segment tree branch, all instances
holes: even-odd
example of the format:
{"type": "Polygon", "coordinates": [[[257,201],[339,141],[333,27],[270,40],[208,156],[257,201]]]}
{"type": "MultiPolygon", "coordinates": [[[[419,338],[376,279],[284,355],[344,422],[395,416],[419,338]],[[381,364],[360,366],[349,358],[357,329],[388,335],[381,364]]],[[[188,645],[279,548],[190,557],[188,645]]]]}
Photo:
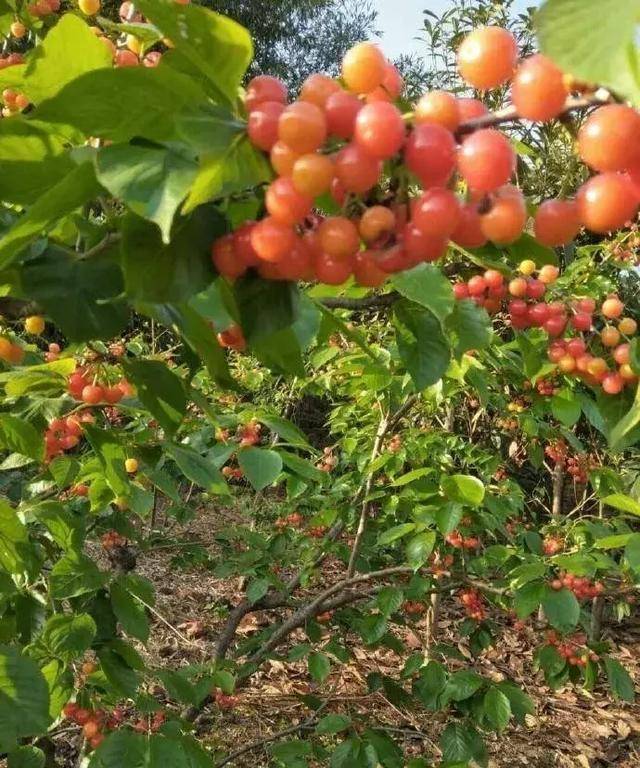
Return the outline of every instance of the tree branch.
{"type": "Polygon", "coordinates": [[[394,291],[386,294],[369,296],[361,298],[352,298],[330,297],[319,300],[326,307],[330,309],[345,309],[354,311],[377,308],[385,308],[390,306],[396,301],[401,298],[400,294],[394,291]]]}

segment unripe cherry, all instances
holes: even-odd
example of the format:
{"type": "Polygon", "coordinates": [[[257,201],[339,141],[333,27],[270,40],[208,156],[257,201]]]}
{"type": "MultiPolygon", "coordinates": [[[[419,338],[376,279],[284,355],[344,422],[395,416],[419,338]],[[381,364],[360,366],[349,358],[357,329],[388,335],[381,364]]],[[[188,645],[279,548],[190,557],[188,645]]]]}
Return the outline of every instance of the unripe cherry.
{"type": "Polygon", "coordinates": [[[335,170],[333,160],[326,155],[313,153],[300,156],[294,163],[291,175],[293,185],[299,193],[314,198],[328,191],[334,178],[335,170]]]}
{"type": "Polygon", "coordinates": [[[327,135],[327,128],[326,119],[322,110],[314,104],[302,101],[297,101],[287,106],[279,117],[278,126],[278,139],[282,141],[295,151],[301,154],[316,151],[324,142],[327,135]]]}
{"type": "Polygon", "coordinates": [[[396,223],[396,217],[393,211],[389,208],[377,205],[366,209],[361,218],[359,224],[359,231],[362,238],[366,243],[373,243],[379,239],[382,235],[390,233],[394,231],[396,223]]]}
{"type": "Polygon", "coordinates": [[[320,225],[318,229],[318,239],[323,252],[335,259],[347,259],[351,257],[358,251],[360,242],[358,231],[354,223],[345,217],[327,217],[320,225]]]}
{"type": "Polygon", "coordinates": [[[626,336],[630,336],[634,335],[637,331],[638,326],[636,321],[630,317],[626,317],[621,319],[618,325],[618,330],[626,336]]]}
{"type": "Polygon", "coordinates": [[[602,303],[601,312],[604,317],[611,319],[618,319],[624,310],[624,305],[617,296],[611,296],[602,303]]]}
{"type": "Polygon", "coordinates": [[[523,277],[518,277],[511,280],[508,287],[509,293],[513,296],[519,298],[524,298],[527,294],[527,282],[523,277]]]}
{"type": "Polygon", "coordinates": [[[319,73],[315,73],[307,77],[303,84],[298,97],[300,101],[306,101],[314,104],[319,108],[324,109],[329,98],[333,94],[342,90],[339,83],[334,79],[326,75],[319,73]]]}
{"type": "Polygon", "coordinates": [[[620,341],[621,336],[618,330],[611,326],[607,326],[601,331],[600,335],[601,343],[606,347],[614,347],[618,345],[620,341]]]}
{"type": "Polygon", "coordinates": [[[377,45],[369,42],[363,42],[352,47],[344,56],[341,70],[343,79],[348,89],[355,93],[368,93],[380,86],[385,76],[387,61],[377,45]]]}

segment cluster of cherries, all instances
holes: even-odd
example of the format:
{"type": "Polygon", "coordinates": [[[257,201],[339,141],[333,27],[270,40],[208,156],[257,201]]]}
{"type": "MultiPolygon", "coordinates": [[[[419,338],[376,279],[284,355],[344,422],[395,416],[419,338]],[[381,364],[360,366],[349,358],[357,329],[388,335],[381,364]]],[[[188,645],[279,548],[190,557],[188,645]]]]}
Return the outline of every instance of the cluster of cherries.
{"type": "Polygon", "coordinates": [[[240,447],[248,447],[256,445],[260,442],[261,425],[257,421],[253,420],[248,423],[248,424],[240,426],[237,433],[240,447]]]}
{"type": "Polygon", "coordinates": [[[308,535],[314,538],[323,538],[328,530],[327,526],[323,525],[318,525],[316,526],[310,526],[307,530],[308,535]]]}
{"type": "Polygon", "coordinates": [[[316,463],[316,468],[324,472],[330,472],[338,465],[338,458],[333,454],[333,448],[327,447],[323,449],[323,455],[319,462],[316,463]]]}
{"type": "MultiPolygon", "coordinates": [[[[148,67],[157,67],[163,55],[160,51],[150,51],[143,55],[143,42],[133,34],[126,34],[121,38],[122,46],[118,47],[104,32],[100,27],[94,26],[90,29],[105,45],[112,57],[115,67],[129,67],[142,65],[148,67]]],[[[146,20],[139,12],[135,11],[132,3],[126,0],[120,5],[119,12],[120,19],[126,23],[142,23],[146,20]]],[[[79,0],[79,8],[86,16],[93,16],[99,12],[101,7],[101,0],[79,0]]],[[[169,40],[163,40],[164,44],[169,45],[169,40]]]]}
{"type": "Polygon", "coordinates": [[[424,614],[427,609],[426,605],[422,602],[418,601],[413,601],[405,600],[402,607],[404,612],[409,616],[420,616],[424,614]]]}
{"type": "Polygon", "coordinates": [[[133,396],[134,390],[131,384],[124,377],[114,385],[97,382],[96,376],[92,374],[89,368],[80,367],[68,377],[68,391],[71,396],[90,405],[95,405],[103,403],[114,405],[125,397],[133,396]]]}
{"type": "Polygon", "coordinates": [[[394,434],[389,440],[387,444],[387,450],[391,453],[397,453],[401,450],[402,446],[402,437],[398,434],[394,434]]]}
{"type": "Polygon", "coordinates": [[[454,283],[453,288],[454,297],[458,300],[471,299],[479,306],[483,307],[491,314],[498,312],[501,308],[503,300],[508,293],[503,274],[496,269],[488,269],[481,275],[473,275],[468,281],[454,283]]]}
{"type": "Polygon", "coordinates": [[[464,537],[460,531],[455,530],[445,536],[445,542],[456,549],[467,549],[472,550],[477,549],[480,545],[480,540],[476,536],[468,537],[464,537]]]}
{"type": "Polygon", "coordinates": [[[551,397],[558,393],[560,389],[557,380],[551,377],[542,377],[536,381],[536,391],[542,396],[547,397],[551,397]]]}
{"type": "Polygon", "coordinates": [[[580,600],[592,599],[600,595],[604,592],[605,588],[602,582],[593,582],[589,579],[585,577],[578,577],[572,574],[561,572],[558,577],[550,582],[551,589],[558,590],[566,588],[573,592],[576,598],[580,600]]]}
{"type": "Polygon", "coordinates": [[[56,418],[50,421],[44,434],[45,444],[45,456],[47,462],[67,451],[71,450],[78,445],[82,436],[83,424],[88,423],[93,423],[94,419],[92,414],[88,412],[80,412],[64,418],[56,418]]]}
{"type": "Polygon", "coordinates": [[[564,542],[560,539],[555,537],[550,536],[544,538],[542,546],[544,554],[548,556],[552,556],[563,550],[564,546],[564,542]]]}
{"type": "Polygon", "coordinates": [[[449,575],[449,570],[454,562],[454,556],[449,553],[444,555],[437,551],[429,557],[429,570],[436,580],[445,575],[449,575]]]}
{"type": "Polygon", "coordinates": [[[586,484],[588,477],[588,472],[598,466],[598,462],[595,456],[584,454],[570,455],[567,443],[561,439],[557,439],[549,442],[545,447],[545,455],[549,458],[556,464],[566,468],[567,473],[573,477],[574,481],[581,484],[586,484]]]}
{"type": "Polygon", "coordinates": [[[585,635],[580,633],[568,638],[561,639],[554,630],[549,630],[546,634],[546,640],[547,644],[556,648],[561,656],[566,660],[569,665],[582,667],[586,666],[588,661],[596,662],[600,659],[599,655],[585,646],[587,639],[585,635]]]}
{"type": "Polygon", "coordinates": [[[213,693],[214,701],[221,710],[230,710],[235,708],[239,702],[239,697],[234,695],[226,694],[221,691],[216,689],[213,693]]]}
{"type": "Polygon", "coordinates": [[[244,476],[243,470],[239,467],[231,466],[226,464],[221,471],[223,476],[229,479],[238,480],[242,479],[244,476]]]}
{"type": "Polygon", "coordinates": [[[103,534],[101,538],[101,546],[107,551],[124,547],[128,545],[128,540],[114,529],[103,534]]]}
{"type": "Polygon", "coordinates": [[[296,528],[300,528],[304,520],[304,516],[300,512],[296,511],[284,517],[278,518],[275,522],[275,527],[279,529],[283,529],[289,527],[296,528]]]}
{"type": "Polygon", "coordinates": [[[470,589],[459,592],[459,600],[464,607],[467,614],[470,618],[476,621],[482,621],[487,617],[487,612],[483,597],[481,595],[476,589],[470,589]]]}
{"type": "MultiPolygon", "coordinates": [[[[102,710],[92,710],[81,707],[76,702],[68,702],[63,709],[63,716],[82,727],[83,734],[92,749],[96,749],[101,744],[105,737],[105,731],[113,730],[119,727],[124,720],[124,714],[121,709],[117,708],[110,714],[102,710]]],[[[95,664],[85,663],[83,669],[83,674],[91,674],[95,669],[95,664]],[[85,668],[89,669],[92,666],[91,672],[84,672],[85,668]]]]}

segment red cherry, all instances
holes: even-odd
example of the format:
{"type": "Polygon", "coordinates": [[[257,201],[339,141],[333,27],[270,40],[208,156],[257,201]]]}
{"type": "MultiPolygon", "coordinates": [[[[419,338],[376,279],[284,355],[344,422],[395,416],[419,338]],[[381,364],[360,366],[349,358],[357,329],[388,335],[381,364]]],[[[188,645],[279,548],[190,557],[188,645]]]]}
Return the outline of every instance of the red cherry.
{"type": "Polygon", "coordinates": [[[505,136],[495,129],[482,129],[468,136],[463,142],[458,154],[458,168],[460,173],[467,182],[470,188],[478,192],[490,192],[497,189],[509,181],[515,169],[516,156],[510,142],[505,136]]]}
{"type": "Polygon", "coordinates": [[[393,156],[400,150],[405,138],[405,125],[400,111],[391,103],[381,101],[364,106],[357,114],[354,137],[356,143],[372,156],[381,159],[387,159],[393,156]]]}
{"type": "Polygon", "coordinates": [[[451,132],[439,125],[431,124],[417,125],[407,140],[404,152],[405,161],[409,170],[416,175],[425,189],[436,186],[445,186],[451,177],[455,167],[456,150],[455,141],[451,132]]]}

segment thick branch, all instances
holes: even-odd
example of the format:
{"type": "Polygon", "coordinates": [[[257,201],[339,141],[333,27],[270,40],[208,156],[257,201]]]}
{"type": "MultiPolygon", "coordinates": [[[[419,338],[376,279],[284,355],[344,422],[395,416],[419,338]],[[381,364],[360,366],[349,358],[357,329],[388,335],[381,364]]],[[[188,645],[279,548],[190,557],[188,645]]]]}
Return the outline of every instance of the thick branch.
{"type": "Polygon", "coordinates": [[[377,308],[385,308],[390,306],[401,297],[400,294],[394,291],[386,294],[369,296],[361,298],[354,298],[332,297],[320,299],[321,303],[326,307],[330,309],[334,309],[361,310],[377,308]]]}

